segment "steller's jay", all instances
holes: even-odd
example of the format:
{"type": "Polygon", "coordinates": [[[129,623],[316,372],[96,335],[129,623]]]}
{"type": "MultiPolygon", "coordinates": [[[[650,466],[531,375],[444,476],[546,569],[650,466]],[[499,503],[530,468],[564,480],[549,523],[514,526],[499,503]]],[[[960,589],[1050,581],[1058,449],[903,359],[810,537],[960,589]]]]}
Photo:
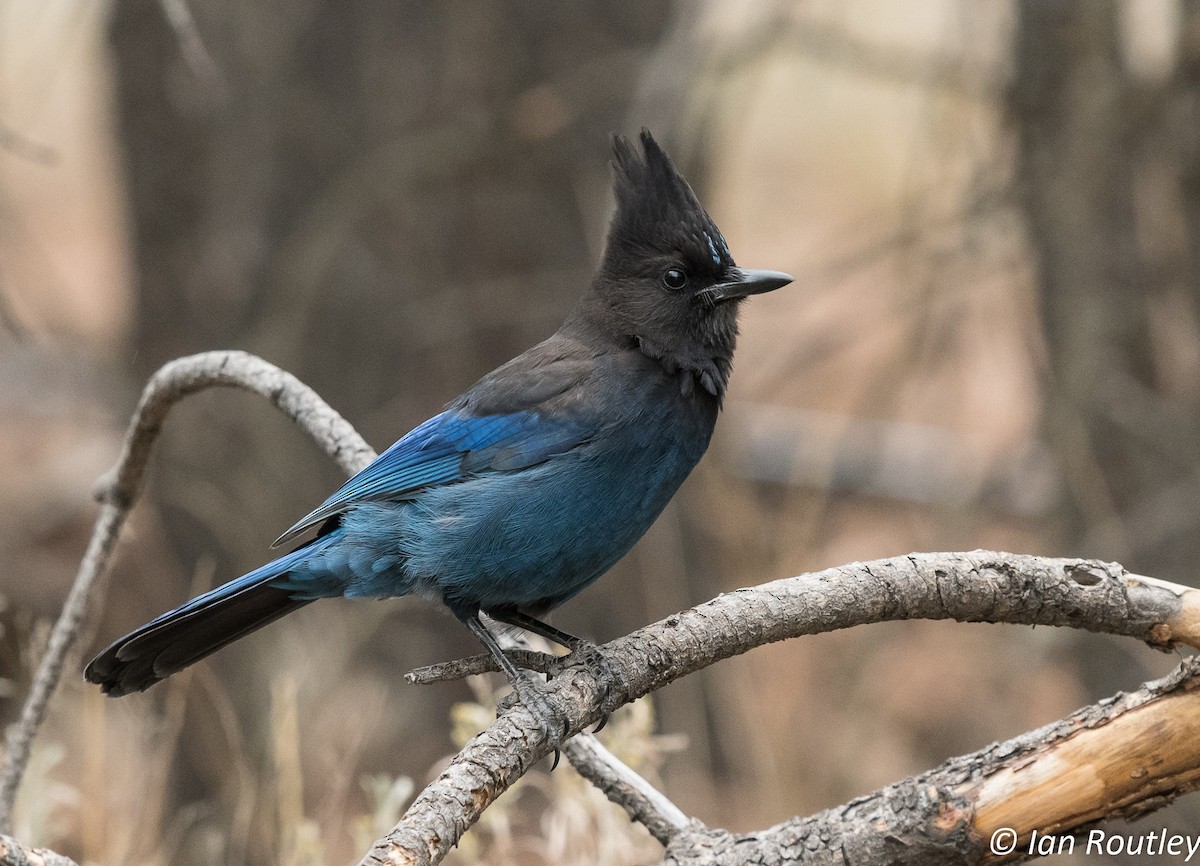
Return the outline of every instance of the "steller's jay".
{"type": "Polygon", "coordinates": [[[786,273],[737,268],[719,230],[648,130],[641,133],[643,157],[625,137],[613,136],[616,206],[599,271],[557,333],[481,379],[440,413],[407,434],[274,542],[278,546],[316,527],[315,537],[276,560],[167,612],[113,643],[86,666],[85,677],[113,697],[141,690],[317,598],[421,595],[441,602],[476,635],[512,683],[523,703],[545,721],[548,710],[542,692],[508,660],[479,615],[531,631],[576,651],[591,646],[535,618],[583,590],[621,558],[645,532],[707,449],[730,373],[741,300],[791,283],[786,273]]]}

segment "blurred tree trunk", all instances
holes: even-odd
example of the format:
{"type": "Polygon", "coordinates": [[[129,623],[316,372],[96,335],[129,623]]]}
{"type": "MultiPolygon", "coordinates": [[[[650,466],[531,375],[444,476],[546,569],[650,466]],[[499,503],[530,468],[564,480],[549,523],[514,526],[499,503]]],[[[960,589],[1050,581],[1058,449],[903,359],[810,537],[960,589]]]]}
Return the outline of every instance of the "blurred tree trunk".
{"type": "Polygon", "coordinates": [[[1011,100],[1019,134],[1021,192],[1037,258],[1042,316],[1049,359],[1048,430],[1069,482],[1072,533],[1122,514],[1136,496],[1142,474],[1126,461],[1144,453],[1114,413],[1120,407],[1110,389],[1116,381],[1148,387],[1151,374],[1145,291],[1138,274],[1133,199],[1133,160],[1128,123],[1129,88],[1119,57],[1117,3],[1020,2],[1015,63],[1018,72],[1011,100]]]}
{"type": "MultiPolygon", "coordinates": [[[[1178,180],[1177,185],[1184,222],[1184,232],[1181,241],[1182,254],[1171,272],[1178,291],[1191,302],[1192,324],[1196,325],[1200,303],[1200,137],[1196,134],[1200,126],[1200,2],[1181,0],[1177,66],[1175,76],[1164,100],[1165,128],[1164,144],[1168,163],[1178,180]]],[[[1194,405],[1200,402],[1200,380],[1195,363],[1199,358],[1191,357],[1190,397],[1194,405]]]]}
{"type": "Polygon", "coordinates": [[[1196,527],[1200,503],[1200,439],[1195,434],[1200,405],[1192,346],[1198,334],[1196,308],[1200,253],[1196,219],[1198,200],[1194,105],[1198,95],[1196,4],[1186,4],[1177,75],[1163,82],[1139,82],[1123,63],[1120,6],[1117,2],[1075,3],[1058,0],[1023,0],[1018,6],[1012,114],[1017,129],[1020,190],[1036,258],[1047,358],[1047,435],[1057,453],[1069,488],[1066,515],[1070,549],[1121,559],[1135,569],[1182,579],[1193,573],[1200,542],[1196,527]]]}
{"type": "MultiPolygon", "coordinates": [[[[1173,73],[1159,81],[1136,76],[1126,62],[1121,4],[1111,0],[1079,4],[1065,0],[1019,0],[1015,38],[1015,77],[1009,105],[1017,137],[1019,190],[1035,258],[1046,353],[1045,432],[1066,480],[1064,551],[1118,559],[1136,571],[1194,583],[1200,547],[1200,375],[1200,317],[1200,164],[1196,135],[1200,87],[1200,3],[1180,3],[1180,36],[1173,73]]],[[[1115,684],[1147,673],[1144,657],[1109,642],[1071,640],[1075,662],[1089,691],[1103,693],[1115,684]]],[[[1174,807],[1195,819],[1195,805],[1184,803],[1174,807]]]]}

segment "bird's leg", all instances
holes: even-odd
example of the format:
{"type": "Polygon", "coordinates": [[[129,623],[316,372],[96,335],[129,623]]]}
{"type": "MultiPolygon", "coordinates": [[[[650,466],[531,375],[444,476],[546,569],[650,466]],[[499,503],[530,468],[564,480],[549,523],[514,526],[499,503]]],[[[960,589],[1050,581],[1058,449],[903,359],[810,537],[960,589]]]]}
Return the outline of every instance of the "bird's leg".
{"type": "Polygon", "coordinates": [[[591,642],[562,631],[547,623],[514,609],[488,611],[488,615],[495,619],[531,632],[574,651],[594,646],[591,642]]]}
{"type": "Polygon", "coordinates": [[[461,618],[465,625],[473,632],[506,675],[522,704],[541,724],[548,740],[555,750],[555,765],[557,761],[558,746],[567,734],[567,721],[543,690],[523,671],[514,666],[477,614],[473,613],[461,618]]]}
{"type": "Polygon", "coordinates": [[[517,610],[489,611],[489,615],[500,621],[526,630],[570,649],[596,677],[601,689],[601,706],[606,711],[594,730],[598,732],[606,725],[611,710],[606,706],[615,688],[622,693],[628,692],[628,682],[620,671],[594,643],[562,631],[534,617],[517,610]]]}

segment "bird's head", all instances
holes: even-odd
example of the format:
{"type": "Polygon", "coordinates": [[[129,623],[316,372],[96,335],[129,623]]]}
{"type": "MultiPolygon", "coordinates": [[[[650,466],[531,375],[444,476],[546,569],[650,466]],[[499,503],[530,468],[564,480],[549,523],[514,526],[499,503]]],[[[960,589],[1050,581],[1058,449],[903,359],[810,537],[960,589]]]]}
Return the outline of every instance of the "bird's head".
{"type": "Polygon", "coordinates": [[[722,398],[736,340],[738,307],[744,298],[779,288],[793,281],[786,273],[738,268],[721,233],[665,152],[645,129],[640,136],[642,154],[626,137],[613,137],[615,211],[607,237],[604,256],[591,291],[592,308],[621,336],[633,339],[645,353],[662,361],[666,367],[693,370],[704,389],[722,398]]]}

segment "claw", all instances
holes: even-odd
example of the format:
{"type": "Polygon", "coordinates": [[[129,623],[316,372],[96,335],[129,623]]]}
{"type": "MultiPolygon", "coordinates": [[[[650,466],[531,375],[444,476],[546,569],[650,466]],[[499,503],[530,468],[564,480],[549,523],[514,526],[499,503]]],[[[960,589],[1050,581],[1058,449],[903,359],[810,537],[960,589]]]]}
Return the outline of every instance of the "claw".
{"type": "MultiPolygon", "coordinates": [[[[611,697],[616,686],[625,695],[629,690],[628,681],[595,644],[562,631],[518,609],[488,610],[489,615],[501,621],[526,630],[570,649],[571,653],[562,660],[565,665],[580,663],[591,671],[600,685],[602,717],[595,730],[600,731],[607,722],[607,718],[616,707],[612,705],[611,697]]],[[[553,674],[551,669],[546,672],[548,681],[553,674]]]]}
{"type": "Polygon", "coordinates": [[[569,731],[568,721],[563,714],[559,712],[545,692],[532,679],[522,676],[513,682],[513,685],[521,704],[537,721],[542,732],[549,744],[556,750],[560,743],[565,740],[569,731]]]}
{"type": "Polygon", "coordinates": [[[607,723],[609,715],[616,708],[610,705],[614,692],[628,693],[628,682],[619,668],[613,665],[603,651],[593,644],[581,643],[568,658],[572,659],[577,656],[580,664],[586,667],[595,677],[600,687],[600,704],[604,712],[593,733],[602,730],[607,723]]]}

